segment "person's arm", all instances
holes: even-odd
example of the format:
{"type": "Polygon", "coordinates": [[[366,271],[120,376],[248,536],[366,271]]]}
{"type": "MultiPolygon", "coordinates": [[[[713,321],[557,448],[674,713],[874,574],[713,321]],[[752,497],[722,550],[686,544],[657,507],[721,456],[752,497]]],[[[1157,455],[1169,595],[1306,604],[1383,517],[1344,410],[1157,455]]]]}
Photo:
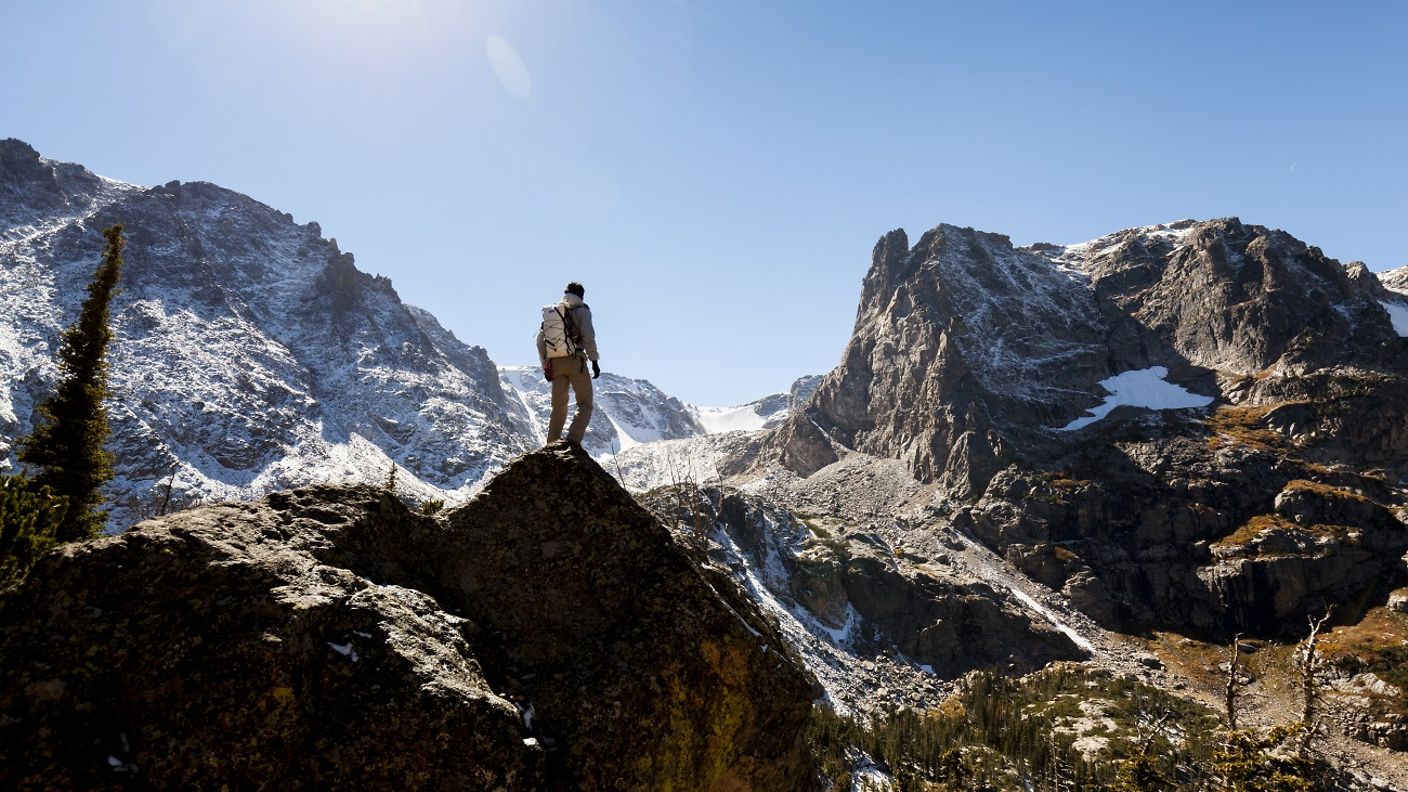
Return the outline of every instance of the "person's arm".
{"type": "Polygon", "coordinates": [[[577,313],[577,321],[583,347],[591,361],[596,362],[599,358],[590,309],[584,305],[577,313]]]}
{"type": "Polygon", "coordinates": [[[541,328],[537,333],[535,341],[540,361],[540,366],[546,366],[548,361],[547,349],[544,335],[541,328]]]}

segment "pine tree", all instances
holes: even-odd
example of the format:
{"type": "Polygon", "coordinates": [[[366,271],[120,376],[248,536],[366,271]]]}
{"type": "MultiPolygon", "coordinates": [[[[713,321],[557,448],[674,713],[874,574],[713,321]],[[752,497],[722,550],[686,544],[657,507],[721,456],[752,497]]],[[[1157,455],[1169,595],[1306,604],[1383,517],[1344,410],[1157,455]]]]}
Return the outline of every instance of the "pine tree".
{"type": "Polygon", "coordinates": [[[121,273],[123,240],[120,224],[105,229],[106,247],[76,322],[62,333],[59,361],[61,379],[55,393],[39,406],[40,422],[32,434],[23,442],[19,457],[22,462],[40,469],[33,479],[35,488],[49,487],[53,494],[66,500],[68,507],[55,536],[56,541],[65,542],[91,537],[103,531],[107,516],[100,489],[113,476],[113,455],[104,446],[110,432],[104,400],[108,394],[106,353],[112,334],[109,322],[109,307],[121,273]]]}

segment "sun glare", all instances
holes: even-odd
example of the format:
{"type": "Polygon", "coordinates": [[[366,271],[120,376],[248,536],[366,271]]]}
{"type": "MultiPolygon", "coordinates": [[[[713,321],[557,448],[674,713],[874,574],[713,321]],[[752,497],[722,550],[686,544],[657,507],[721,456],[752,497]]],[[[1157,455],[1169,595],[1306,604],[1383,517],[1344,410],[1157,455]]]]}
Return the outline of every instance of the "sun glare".
{"type": "Polygon", "coordinates": [[[507,41],[498,35],[494,34],[487,37],[485,48],[487,56],[496,78],[507,91],[517,97],[526,98],[531,94],[532,82],[529,70],[515,48],[507,41]]]}

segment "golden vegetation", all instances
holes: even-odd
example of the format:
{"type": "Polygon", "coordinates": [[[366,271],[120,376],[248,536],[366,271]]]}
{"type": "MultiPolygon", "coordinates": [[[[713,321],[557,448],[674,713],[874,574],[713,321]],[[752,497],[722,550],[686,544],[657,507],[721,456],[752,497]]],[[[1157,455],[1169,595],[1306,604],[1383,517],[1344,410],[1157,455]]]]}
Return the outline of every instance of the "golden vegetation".
{"type": "Polygon", "coordinates": [[[1365,503],[1370,502],[1369,498],[1359,493],[1344,487],[1337,487],[1314,481],[1302,479],[1295,479],[1285,485],[1284,490],[1288,492],[1309,492],[1325,498],[1344,499],[1365,503]]]}
{"type": "Polygon", "coordinates": [[[1266,427],[1264,420],[1267,414],[1280,404],[1266,404],[1249,406],[1224,406],[1217,409],[1203,421],[1214,433],[1208,440],[1209,449],[1216,450],[1237,445],[1241,445],[1260,451],[1274,451],[1284,449],[1287,441],[1281,434],[1266,427]]]}
{"type": "Polygon", "coordinates": [[[1270,531],[1277,530],[1306,537],[1321,538],[1331,537],[1343,540],[1354,529],[1349,526],[1317,523],[1309,525],[1300,524],[1276,514],[1255,515],[1233,533],[1212,542],[1212,547],[1233,548],[1250,546],[1257,538],[1270,531]]]}
{"type": "Polygon", "coordinates": [[[1251,544],[1258,536],[1267,531],[1278,529],[1289,531],[1299,531],[1302,527],[1291,521],[1279,515],[1271,514],[1255,515],[1233,533],[1219,539],[1213,543],[1213,547],[1239,547],[1251,544]]]}

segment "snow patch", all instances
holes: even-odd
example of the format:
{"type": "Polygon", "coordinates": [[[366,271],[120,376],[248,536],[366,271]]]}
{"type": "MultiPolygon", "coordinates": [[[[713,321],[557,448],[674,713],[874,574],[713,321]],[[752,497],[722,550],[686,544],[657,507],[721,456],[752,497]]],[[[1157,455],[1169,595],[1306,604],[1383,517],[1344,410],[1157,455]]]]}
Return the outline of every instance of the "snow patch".
{"type": "Polygon", "coordinates": [[[1401,337],[1408,337],[1408,305],[1403,302],[1392,302],[1384,300],[1380,301],[1380,305],[1388,312],[1394,329],[1401,337]]]}
{"type": "Polygon", "coordinates": [[[1060,431],[1072,431],[1082,428],[1106,417],[1115,407],[1124,405],[1157,410],[1203,407],[1212,403],[1214,398],[1193,393],[1180,386],[1165,381],[1169,371],[1164,367],[1156,366],[1144,369],[1127,371],[1101,381],[1100,385],[1110,393],[1102,404],[1088,411],[1089,415],[1079,418],[1060,428],[1060,431]]]}
{"type": "Polygon", "coordinates": [[[359,658],[354,648],[351,643],[341,644],[329,641],[328,646],[338,653],[348,658],[353,662],[358,662],[359,658]]]}
{"type": "Polygon", "coordinates": [[[1097,655],[1096,647],[1088,640],[1064,622],[1060,618],[1055,612],[1039,603],[1035,598],[1017,588],[1009,588],[1010,592],[1026,605],[1039,614],[1070,639],[1080,648],[1092,655],[1097,655]]]}
{"type": "Polygon", "coordinates": [[[868,763],[855,769],[852,774],[852,778],[849,792],[888,792],[897,788],[895,779],[866,757],[864,761],[868,763]]]}

